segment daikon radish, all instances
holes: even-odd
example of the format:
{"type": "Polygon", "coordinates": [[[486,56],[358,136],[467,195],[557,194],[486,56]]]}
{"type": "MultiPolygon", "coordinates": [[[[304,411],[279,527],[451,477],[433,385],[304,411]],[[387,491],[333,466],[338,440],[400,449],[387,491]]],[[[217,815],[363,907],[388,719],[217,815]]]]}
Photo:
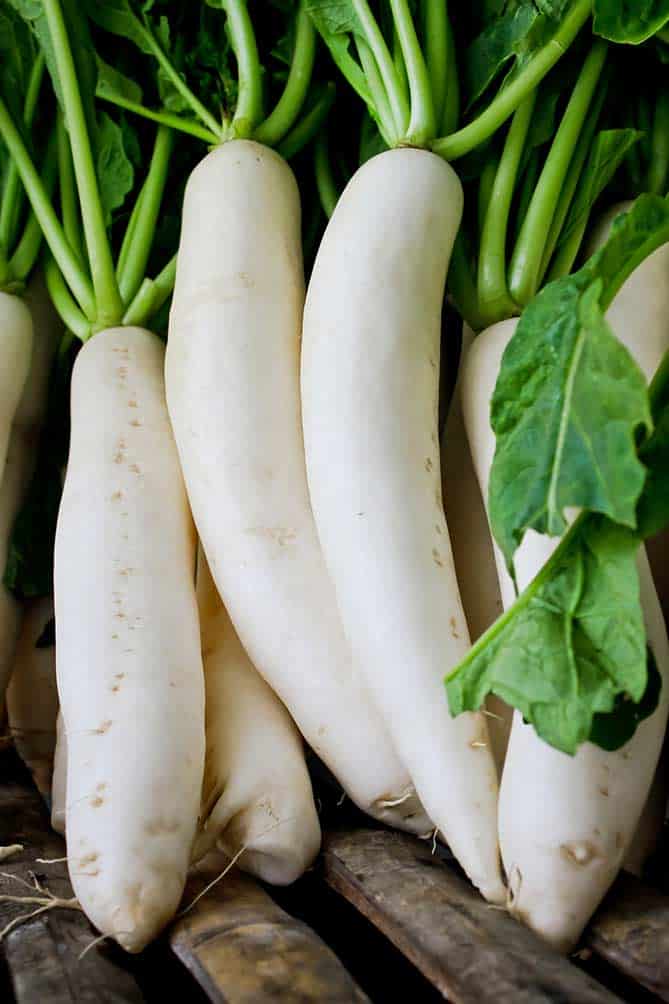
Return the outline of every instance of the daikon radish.
{"type": "Polygon", "coordinates": [[[197,580],[206,693],[206,753],[202,810],[199,832],[193,853],[194,861],[204,857],[215,845],[231,858],[246,848],[237,862],[240,868],[272,884],[285,885],[297,879],[312,862],[320,847],[320,827],[304,756],[302,740],[286,709],[253,667],[236,634],[219,597],[204,558],[200,552],[197,580]]]}
{"type": "Polygon", "coordinates": [[[55,560],[55,596],[58,687],[67,742],[67,789],[66,826],[69,870],[75,894],[93,924],[131,952],[141,950],[174,914],[183,890],[197,823],[204,764],[204,692],[198,617],[194,587],[195,537],[164,399],[164,351],[159,338],[144,329],[129,327],[101,331],[85,344],[77,357],[72,378],[72,428],[70,452],[57,530],[55,560]]]}
{"type": "Polygon", "coordinates": [[[470,878],[488,900],[499,902],[506,896],[499,869],[496,822],[497,778],[485,716],[479,711],[451,719],[443,690],[443,676],[468,652],[469,637],[457,583],[442,500],[437,416],[441,306],[451,249],[461,218],[463,197],[460,182],[450,166],[428,151],[393,148],[367,161],[352,178],[336,206],[317,255],[308,289],[303,328],[302,397],[309,488],[320,540],[335,587],[344,627],[357,661],[427,812],[470,878]]]}
{"type": "Polygon", "coordinates": [[[186,189],[176,283],[170,318],[166,371],[168,404],[193,514],[214,581],[251,661],[287,707],[305,738],[360,808],[384,822],[424,835],[431,828],[386,730],[352,664],[314,524],[307,488],[300,410],[299,375],[300,333],[304,298],[298,189],[290,168],[275,152],[254,142],[233,140],[213,150],[192,173],[186,189]]]}
{"type": "Polygon", "coordinates": [[[50,366],[62,325],[50,303],[42,275],[38,272],[30,282],[23,300],[0,293],[0,350],[2,361],[0,376],[0,702],[4,701],[4,694],[11,674],[20,627],[21,613],[20,606],[2,582],[7,560],[10,535],[19,509],[33,473],[40,429],[46,406],[50,366]]]}
{"type": "MultiPolygon", "coordinates": [[[[502,611],[502,603],[494,556],[492,537],[490,533],[485,508],[473,464],[465,430],[461,397],[461,377],[464,360],[475,336],[469,325],[463,323],[458,377],[443,433],[441,447],[442,490],[444,509],[450,537],[459,589],[472,643],[495,621],[502,611]]],[[[485,701],[488,712],[488,728],[498,771],[501,775],[512,720],[512,709],[493,694],[485,701]]]]}
{"type": "MultiPolygon", "coordinates": [[[[663,354],[669,349],[669,244],[665,244],[650,255],[629,278],[608,310],[607,319],[616,333],[632,352],[647,378],[651,379],[663,354]]],[[[669,614],[669,530],[665,530],[646,544],[654,580],[666,619],[669,614]]],[[[605,242],[615,217],[631,208],[632,202],[618,203],[604,214],[593,231],[588,250],[590,255],[605,242]]]]}
{"type": "Polygon", "coordinates": [[[30,602],[25,612],[17,647],[14,668],[7,692],[7,705],[10,730],[16,749],[30,771],[38,789],[44,796],[50,793],[56,735],[56,722],[58,711],[58,697],[56,683],[55,648],[52,640],[43,638],[53,619],[53,602],[50,597],[30,602]]]}
{"type": "MultiPolygon", "coordinates": [[[[633,738],[617,752],[609,752],[586,742],[572,758],[548,745],[515,713],[500,790],[499,827],[502,858],[509,882],[511,910],[560,951],[571,949],[617,874],[629,849],[650,789],[662,745],[669,707],[669,641],[643,547],[637,559],[647,633],[663,682],[659,704],[655,712],[639,726],[633,738]]],[[[492,326],[476,338],[465,362],[463,374],[463,409],[469,442],[483,497],[487,500],[489,475],[496,441],[489,423],[489,407],[504,350],[512,336],[518,320],[512,319],[492,326]]],[[[520,590],[532,580],[557,545],[558,540],[527,531],[513,561],[520,590]]],[[[505,606],[513,602],[513,586],[499,554],[498,572],[505,606]]]]}

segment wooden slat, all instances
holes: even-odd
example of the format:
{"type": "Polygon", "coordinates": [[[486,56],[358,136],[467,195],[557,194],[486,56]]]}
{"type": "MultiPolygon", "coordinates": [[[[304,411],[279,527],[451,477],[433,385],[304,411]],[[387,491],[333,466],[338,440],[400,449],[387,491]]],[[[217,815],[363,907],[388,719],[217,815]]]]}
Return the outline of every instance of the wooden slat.
{"type": "MultiPolygon", "coordinates": [[[[124,968],[121,952],[102,945],[94,947],[81,959],[81,955],[96,935],[81,912],[54,910],[16,928],[7,935],[2,945],[17,1004],[125,1004],[139,1004],[145,1000],[133,976],[124,968]]],[[[35,789],[6,779],[10,775],[19,776],[22,770],[13,754],[3,753],[0,766],[0,845],[23,844],[24,851],[2,862],[0,868],[0,893],[10,895],[30,895],[29,890],[16,879],[30,883],[34,873],[52,893],[64,898],[73,897],[65,863],[43,865],[36,862],[36,858],[57,859],[65,856],[65,843],[51,831],[41,799],[35,789]]],[[[32,911],[36,906],[0,902],[0,929],[16,916],[32,911]]]]}
{"type": "Polygon", "coordinates": [[[430,848],[407,836],[379,830],[352,830],[326,835],[323,859],[324,879],[374,924],[454,1004],[497,1004],[501,1001],[528,1004],[609,1004],[620,999],[544,944],[505,911],[489,907],[466,881],[432,855],[430,848]]]}
{"type": "Polygon", "coordinates": [[[669,1002],[669,897],[645,885],[629,874],[621,873],[585,935],[585,943],[615,968],[653,992],[661,999],[669,1002]]]}
{"type": "MultiPolygon", "coordinates": [[[[364,1004],[368,999],[333,953],[309,927],[285,913],[254,881],[233,869],[190,910],[173,925],[168,937],[173,951],[194,976],[213,1004],[326,1004],[364,1004]]],[[[189,882],[185,902],[189,901],[217,873],[214,869],[189,882]]]]}

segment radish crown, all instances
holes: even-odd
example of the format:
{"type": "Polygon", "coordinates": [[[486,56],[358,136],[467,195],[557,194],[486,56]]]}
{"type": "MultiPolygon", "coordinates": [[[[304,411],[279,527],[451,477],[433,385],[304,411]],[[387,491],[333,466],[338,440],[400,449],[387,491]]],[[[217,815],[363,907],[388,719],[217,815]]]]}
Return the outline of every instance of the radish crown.
{"type": "Polygon", "coordinates": [[[161,3],[153,4],[149,11],[128,0],[86,0],[89,17],[103,30],[132,42],[143,53],[153,58],[157,71],[158,97],[162,107],[149,107],[136,87],[117,72],[99,77],[97,93],[101,99],[214,145],[236,138],[250,139],[278,149],[286,158],[292,156],[314,135],[333,101],[333,87],[311,88],[316,48],[316,34],[303,0],[262,6],[262,27],[270,26],[259,45],[254,22],[261,23],[261,13],[255,14],[249,0],[208,0],[199,7],[199,23],[194,51],[185,51],[178,41],[173,43],[167,16],[160,13],[161,3]],[[264,38],[278,20],[280,38],[264,38]],[[201,73],[203,61],[209,66],[210,74],[201,73]],[[280,15],[274,15],[273,7],[280,7],[280,15]]]}
{"type": "Polygon", "coordinates": [[[84,341],[94,332],[113,325],[146,323],[168,297],[174,282],[174,261],[169,262],[154,280],[145,276],[167,177],[172,145],[171,134],[165,126],[158,127],[148,170],[127,223],[119,254],[115,254],[110,228],[120,220],[119,213],[135,184],[135,169],[126,148],[129,133],[96,107],[94,98],[97,70],[87,22],[74,0],[45,0],[39,6],[27,0],[13,0],[13,7],[31,30],[45,58],[58,102],[53,161],[57,164],[59,201],[51,200],[53,173],[41,176],[23,131],[14,114],[6,85],[0,96],[0,133],[32,206],[36,228],[42,231],[51,253],[46,265],[47,282],[53,302],[69,330],[84,341]]]}

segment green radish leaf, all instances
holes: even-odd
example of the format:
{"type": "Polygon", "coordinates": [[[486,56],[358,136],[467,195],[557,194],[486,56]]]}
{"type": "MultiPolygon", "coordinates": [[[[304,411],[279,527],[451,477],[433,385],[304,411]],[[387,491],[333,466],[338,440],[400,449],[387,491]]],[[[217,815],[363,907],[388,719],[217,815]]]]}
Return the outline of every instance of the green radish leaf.
{"type": "Polygon", "coordinates": [[[607,304],[632,268],[669,235],[669,200],[644,194],[614,222],[606,242],[579,272],[550,284],[527,306],[506,349],[491,404],[491,421],[498,440],[490,480],[490,512],[492,529],[510,568],[513,552],[528,528],[558,536],[565,530],[564,508],[578,507],[602,513],[628,527],[636,526],[636,506],[644,484],[645,470],[636,452],[636,436],[640,429],[652,430],[652,421],[645,379],[627,351],[612,333],[602,316],[601,304],[607,304]]]}
{"type": "Polygon", "coordinates": [[[539,17],[539,13],[532,2],[517,7],[492,22],[471,45],[466,53],[465,64],[466,90],[469,108],[481,97],[501,70],[510,62],[518,59],[518,49],[521,42],[526,39],[531,28],[539,17]]]}
{"type": "Polygon", "coordinates": [[[472,43],[467,51],[465,59],[465,90],[468,108],[480,99],[502,70],[506,69],[505,84],[509,81],[537,51],[547,43],[560,25],[560,21],[571,5],[571,0],[545,0],[513,0],[504,4],[496,4],[496,13],[490,12],[482,32],[472,43]]]}
{"type": "Polygon", "coordinates": [[[594,5],[593,30],[597,34],[614,42],[636,44],[642,43],[664,27],[669,21],[669,0],[595,0],[594,5]]]}
{"type": "Polygon", "coordinates": [[[597,136],[591,148],[589,156],[579,182],[577,197],[571,205],[558,242],[558,246],[570,237],[573,232],[587,220],[591,210],[600,195],[611,181],[618,168],[632,147],[640,140],[642,133],[631,128],[623,129],[603,130],[597,136]]]}
{"type": "Polygon", "coordinates": [[[492,529],[510,567],[514,552],[527,528],[558,536],[567,528],[563,510],[570,505],[605,513],[617,522],[634,528],[636,520],[636,506],[644,483],[645,471],[636,454],[635,438],[638,428],[650,429],[652,424],[645,380],[631,355],[606,324],[599,306],[601,284],[580,273],[549,285],[528,305],[506,350],[491,405],[491,422],[498,441],[490,481],[490,512],[492,529]]]}
{"type": "Polygon", "coordinates": [[[633,736],[638,726],[654,713],[658,705],[662,686],[662,680],[651,647],[647,646],[647,675],[648,681],[643,696],[637,704],[625,695],[617,695],[612,712],[595,714],[590,735],[588,740],[606,751],[615,751],[625,745],[633,736]]]}
{"type": "Polygon", "coordinates": [[[11,6],[31,29],[44,56],[56,95],[61,104],[61,98],[60,84],[57,73],[55,56],[43,3],[39,0],[8,0],[11,6]]]}
{"type": "Polygon", "coordinates": [[[357,35],[361,38],[365,37],[353,5],[349,0],[306,0],[306,6],[317,30],[328,48],[335,63],[350,85],[364,102],[375,121],[380,125],[378,113],[373,101],[363,70],[351,52],[352,36],[357,35]]]}
{"type": "Polygon", "coordinates": [[[636,561],[639,539],[633,532],[593,514],[574,525],[552,557],[518,600],[473,647],[468,655],[445,681],[451,715],[481,708],[488,694],[495,694],[518,710],[548,744],[571,755],[592,735],[596,716],[616,711],[621,694],[639,703],[647,690],[647,654],[636,561]]]}
{"type": "Polygon", "coordinates": [[[139,104],[142,99],[142,88],[133,80],[114,67],[105,62],[100,56],[96,54],[97,75],[96,96],[103,98],[108,98],[116,95],[139,104]]]}
{"type": "Polygon", "coordinates": [[[109,224],[115,210],[122,206],[134,183],[134,168],[125,147],[124,132],[106,113],[101,113],[98,120],[96,151],[96,167],[99,183],[101,200],[109,224]]]}
{"type": "MultiPolygon", "coordinates": [[[[114,35],[124,38],[130,41],[145,54],[152,55],[153,51],[151,32],[144,18],[136,12],[134,5],[128,0],[84,0],[85,9],[92,21],[100,27],[114,35]]],[[[144,11],[149,9],[146,5],[144,11]]]]}

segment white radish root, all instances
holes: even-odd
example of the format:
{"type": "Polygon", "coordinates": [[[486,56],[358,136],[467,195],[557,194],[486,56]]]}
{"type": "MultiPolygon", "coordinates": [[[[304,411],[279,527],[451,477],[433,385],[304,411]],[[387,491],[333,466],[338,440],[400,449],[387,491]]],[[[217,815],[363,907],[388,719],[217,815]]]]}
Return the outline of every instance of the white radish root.
{"type": "Polygon", "coordinates": [[[237,636],[217,592],[201,551],[198,562],[197,589],[200,617],[205,683],[206,752],[202,816],[192,859],[197,861],[217,846],[231,857],[243,845],[245,849],[239,860],[239,867],[270,883],[281,885],[292,883],[311,864],[320,846],[320,827],[314,801],[301,738],[286,709],[256,671],[237,636]]]}
{"type": "Polygon", "coordinates": [[[70,453],[56,536],[55,567],[56,646],[58,687],[67,741],[66,826],[69,871],[75,894],[92,923],[130,952],[141,951],[175,914],[183,891],[198,819],[204,763],[204,687],[194,578],[196,542],[164,396],[164,349],[158,337],[143,329],[127,327],[101,331],[85,344],[75,362],[72,384],[70,453]]]}

